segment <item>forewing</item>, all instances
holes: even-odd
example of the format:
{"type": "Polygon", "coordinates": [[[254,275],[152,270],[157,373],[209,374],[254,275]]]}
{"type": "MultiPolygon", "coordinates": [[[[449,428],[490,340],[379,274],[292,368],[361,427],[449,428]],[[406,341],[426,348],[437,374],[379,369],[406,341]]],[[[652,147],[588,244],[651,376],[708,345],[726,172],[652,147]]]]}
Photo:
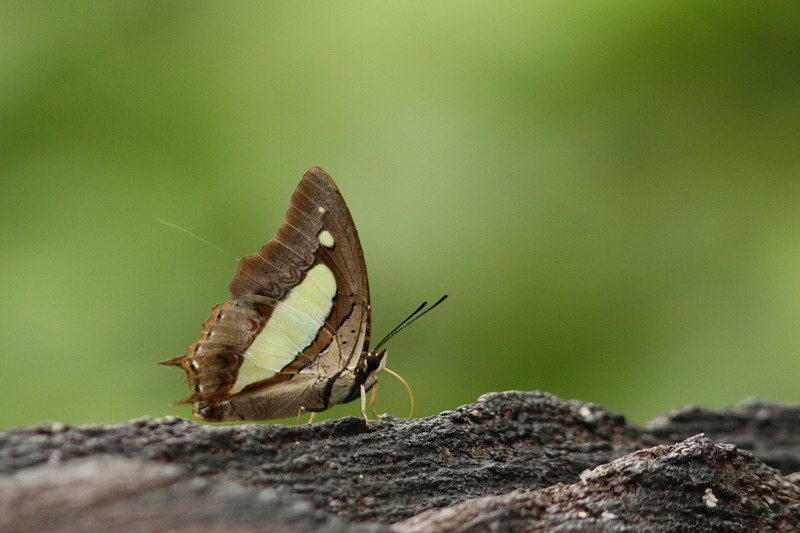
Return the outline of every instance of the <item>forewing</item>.
{"type": "Polygon", "coordinates": [[[311,269],[320,264],[330,269],[337,284],[332,308],[315,340],[298,358],[298,362],[314,360],[306,369],[324,376],[331,376],[346,366],[366,348],[369,341],[370,318],[368,281],[363,254],[356,228],[344,199],[330,176],[320,168],[313,168],[304,175],[292,196],[285,220],[273,239],[256,253],[243,258],[230,286],[232,300],[262,296],[277,302],[284,302],[294,289],[303,282],[311,269]]]}

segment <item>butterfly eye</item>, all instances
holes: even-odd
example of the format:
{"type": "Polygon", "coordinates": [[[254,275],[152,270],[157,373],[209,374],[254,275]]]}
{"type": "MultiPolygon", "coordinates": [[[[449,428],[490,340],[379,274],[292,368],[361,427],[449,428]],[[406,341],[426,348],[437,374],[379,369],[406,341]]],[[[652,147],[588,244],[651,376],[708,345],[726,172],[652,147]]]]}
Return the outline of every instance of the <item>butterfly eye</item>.
{"type": "Polygon", "coordinates": [[[381,361],[383,358],[385,352],[381,352],[376,354],[371,354],[367,358],[367,370],[371,373],[377,370],[380,366],[381,361]]]}

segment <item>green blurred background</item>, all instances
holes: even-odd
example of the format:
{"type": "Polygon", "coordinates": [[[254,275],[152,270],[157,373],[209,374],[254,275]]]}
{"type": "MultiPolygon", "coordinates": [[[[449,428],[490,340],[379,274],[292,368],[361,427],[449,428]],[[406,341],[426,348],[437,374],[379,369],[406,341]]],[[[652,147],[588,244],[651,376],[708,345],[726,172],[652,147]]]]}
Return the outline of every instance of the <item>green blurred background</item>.
{"type": "MultiPolygon", "coordinates": [[[[392,340],[389,361],[415,388],[419,417],[454,408],[490,391],[532,388],[599,403],[640,422],[691,402],[719,407],[752,396],[800,402],[800,3],[464,2],[15,2],[0,7],[0,195],[2,199],[0,428],[54,420],[70,423],[121,423],[138,416],[190,415],[169,403],[189,394],[182,371],[156,366],[194,342],[213,304],[224,301],[236,262],[207,245],[157,222],[160,218],[179,225],[241,257],[257,250],[279,227],[297,181],[310,166],[321,165],[338,181],[358,225],[371,277],[376,338],[386,332],[423,300],[450,293],[448,303],[392,340]]],[[[402,385],[384,376],[377,408],[402,417],[409,403],[402,385]]],[[[327,411],[333,417],[359,413],[357,402],[327,411]]]]}

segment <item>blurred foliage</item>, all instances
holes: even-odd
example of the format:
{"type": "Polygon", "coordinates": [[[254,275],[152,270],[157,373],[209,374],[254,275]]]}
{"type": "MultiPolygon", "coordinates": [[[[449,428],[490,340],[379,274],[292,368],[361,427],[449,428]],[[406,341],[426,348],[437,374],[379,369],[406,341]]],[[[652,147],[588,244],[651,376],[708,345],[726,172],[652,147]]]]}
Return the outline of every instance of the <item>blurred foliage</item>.
{"type": "MultiPolygon", "coordinates": [[[[67,423],[122,422],[134,417],[190,413],[169,403],[189,394],[181,372],[156,366],[157,361],[180,354],[195,340],[212,305],[224,301],[236,263],[213,248],[159,223],[158,218],[180,225],[240,257],[253,252],[274,234],[286,211],[290,194],[306,168],[319,164],[337,179],[359,227],[371,276],[376,338],[423,301],[449,292],[449,302],[392,340],[389,363],[414,386],[420,417],[472,401],[485,391],[535,389],[600,403],[639,422],[690,402],[719,406],[753,396],[800,402],[800,47],[800,3],[460,2],[37,2],[9,1],[0,7],[0,150],[2,342],[2,428],[56,419],[67,423]]],[[[383,378],[378,409],[403,416],[409,404],[401,384],[383,378]]],[[[357,402],[324,413],[333,417],[358,413],[357,402]]]]}

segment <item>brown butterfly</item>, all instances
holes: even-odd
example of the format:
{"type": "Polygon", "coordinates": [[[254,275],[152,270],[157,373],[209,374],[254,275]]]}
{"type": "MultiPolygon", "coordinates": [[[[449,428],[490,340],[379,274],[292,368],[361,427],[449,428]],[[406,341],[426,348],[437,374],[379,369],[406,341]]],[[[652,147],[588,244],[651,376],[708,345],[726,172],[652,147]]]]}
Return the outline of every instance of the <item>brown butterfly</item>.
{"type": "Polygon", "coordinates": [[[231,301],[215,306],[204,324],[200,339],[182,356],[161,363],[181,367],[187,374],[192,395],[179,403],[193,403],[195,416],[211,422],[278,419],[298,416],[304,411],[316,412],[362,397],[362,404],[365,392],[376,384],[378,375],[385,367],[387,349],[379,349],[388,338],[420,316],[421,306],[388,335],[373,351],[369,350],[371,313],[367,271],[357,231],[345,201],[330,176],[320,168],[312,168],[304,175],[293,194],[284,222],[273,239],[254,254],[243,258],[230,284],[231,301]]]}

